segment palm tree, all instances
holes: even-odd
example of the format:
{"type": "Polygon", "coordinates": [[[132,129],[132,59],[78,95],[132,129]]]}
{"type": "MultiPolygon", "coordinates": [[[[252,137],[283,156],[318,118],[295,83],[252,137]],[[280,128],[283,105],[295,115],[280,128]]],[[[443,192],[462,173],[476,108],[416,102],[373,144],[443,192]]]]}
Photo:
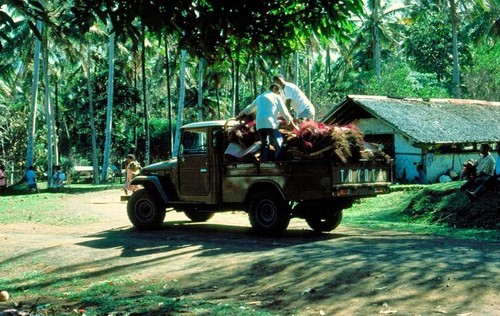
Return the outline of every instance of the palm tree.
{"type": "MultiPolygon", "coordinates": [[[[31,102],[28,126],[27,154],[26,161],[26,166],[32,166],[34,162],[34,144],[36,125],[37,108],[38,88],[39,73],[40,63],[40,58],[41,42],[39,38],[35,37],[34,65],[33,72],[33,76],[31,94],[31,102]]],[[[42,23],[39,19],[36,24],[38,32],[41,33],[42,29],[42,23]]]]}
{"type": "Polygon", "coordinates": [[[106,128],[104,150],[103,162],[101,178],[101,183],[105,183],[107,179],[107,171],[109,164],[110,154],[111,148],[112,126],[113,105],[114,85],[114,73],[115,51],[115,32],[112,28],[109,37],[109,48],[108,63],[109,67],[108,74],[107,102],[106,121],[106,128]]]}
{"type": "Polygon", "coordinates": [[[177,156],[179,152],[180,140],[180,131],[184,115],[185,88],[185,77],[187,57],[187,50],[183,49],[182,48],[181,53],[180,77],[179,89],[178,110],[174,144],[173,151],[173,157],[177,156]]]}

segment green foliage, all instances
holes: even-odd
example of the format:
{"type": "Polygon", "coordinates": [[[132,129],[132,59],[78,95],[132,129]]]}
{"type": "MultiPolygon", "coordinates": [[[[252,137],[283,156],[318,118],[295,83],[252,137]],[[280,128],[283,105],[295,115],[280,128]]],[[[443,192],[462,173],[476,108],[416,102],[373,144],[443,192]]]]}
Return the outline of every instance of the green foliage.
{"type": "Polygon", "coordinates": [[[406,64],[402,62],[397,62],[384,65],[382,69],[383,80],[378,80],[374,74],[366,75],[369,79],[364,90],[365,94],[378,95],[382,95],[400,97],[439,98],[446,98],[450,97],[449,93],[443,83],[439,82],[434,74],[425,74],[414,71],[406,64]]]}
{"type": "Polygon", "coordinates": [[[469,66],[463,68],[463,87],[464,97],[472,99],[495,101],[500,100],[500,73],[499,69],[500,61],[500,45],[489,46],[483,45],[474,49],[473,54],[473,63],[469,66]]]}
{"type": "MultiPolygon", "coordinates": [[[[404,46],[406,55],[411,65],[418,71],[425,73],[434,73],[439,81],[445,80],[447,82],[451,81],[451,71],[453,63],[452,45],[451,22],[448,13],[441,13],[437,11],[435,12],[430,12],[426,15],[421,16],[410,28],[408,32],[408,38],[405,42],[404,46]]],[[[467,37],[463,36],[459,42],[458,47],[460,63],[462,67],[469,65],[471,61],[471,57],[469,44],[466,40],[467,37]]]]}

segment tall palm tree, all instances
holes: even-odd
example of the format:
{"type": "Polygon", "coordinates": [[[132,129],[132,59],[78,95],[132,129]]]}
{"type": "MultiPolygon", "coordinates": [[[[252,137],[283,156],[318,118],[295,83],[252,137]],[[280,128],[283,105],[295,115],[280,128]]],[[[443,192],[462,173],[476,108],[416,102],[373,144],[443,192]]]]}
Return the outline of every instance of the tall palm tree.
{"type": "Polygon", "coordinates": [[[181,51],[180,80],[179,89],[178,108],[177,121],[175,133],[173,152],[173,156],[175,157],[179,154],[180,138],[180,130],[183,122],[184,112],[185,90],[186,63],[187,61],[187,50],[183,49],[181,51]]]}
{"type": "MultiPolygon", "coordinates": [[[[37,37],[35,37],[35,44],[33,74],[31,94],[31,103],[29,115],[28,128],[27,151],[26,162],[26,166],[32,166],[34,163],[34,145],[36,125],[37,109],[38,88],[39,74],[40,62],[41,40],[37,37]]],[[[36,24],[38,32],[41,33],[42,31],[42,23],[39,19],[36,24]]]]}
{"type": "Polygon", "coordinates": [[[101,178],[101,183],[105,183],[107,179],[107,174],[109,163],[111,147],[112,129],[113,104],[114,88],[114,74],[115,52],[115,32],[112,28],[109,37],[109,44],[108,64],[109,68],[108,71],[107,100],[106,123],[106,128],[104,150],[102,169],[101,178]]]}

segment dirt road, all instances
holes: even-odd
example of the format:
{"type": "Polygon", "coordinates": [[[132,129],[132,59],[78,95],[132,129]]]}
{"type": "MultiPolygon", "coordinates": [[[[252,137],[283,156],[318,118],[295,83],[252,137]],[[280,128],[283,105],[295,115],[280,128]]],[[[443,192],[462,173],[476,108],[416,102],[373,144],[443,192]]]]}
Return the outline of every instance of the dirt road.
{"type": "MultiPolygon", "coordinates": [[[[137,280],[163,281],[176,280],[185,293],[190,293],[193,299],[199,298],[216,302],[239,301],[273,310],[277,315],[374,315],[378,314],[419,315],[447,314],[454,315],[500,315],[500,244],[458,240],[388,231],[374,231],[341,226],[331,234],[315,235],[302,220],[293,220],[285,236],[278,238],[259,237],[251,234],[247,216],[243,213],[216,214],[208,223],[190,223],[182,213],[168,213],[164,227],[156,232],[138,232],[131,227],[125,212],[125,203],[119,201],[120,192],[115,190],[69,196],[62,201],[75,216],[90,215],[96,218],[97,223],[59,227],[33,224],[0,226],[0,265],[13,266],[23,261],[33,262],[32,268],[47,274],[47,283],[32,285],[49,289],[52,281],[77,278],[84,280],[98,277],[104,280],[125,275],[137,280]]],[[[14,278],[24,271],[10,271],[0,273],[2,278],[14,278]]],[[[0,309],[7,306],[1,302],[0,309]]]]}

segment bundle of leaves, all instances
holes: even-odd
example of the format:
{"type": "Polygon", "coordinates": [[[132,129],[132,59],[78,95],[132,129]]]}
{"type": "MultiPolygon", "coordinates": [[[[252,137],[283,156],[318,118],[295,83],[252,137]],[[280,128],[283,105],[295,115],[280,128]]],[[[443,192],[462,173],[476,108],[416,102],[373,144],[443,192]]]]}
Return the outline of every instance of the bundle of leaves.
{"type": "Polygon", "coordinates": [[[232,126],[227,132],[227,136],[228,142],[235,142],[240,144],[246,147],[248,147],[260,139],[256,130],[256,126],[255,121],[251,115],[246,115],[242,117],[242,123],[232,126]]]}
{"type": "Polygon", "coordinates": [[[469,228],[500,229],[500,213],[497,206],[500,205],[500,193],[495,190],[500,190],[500,185],[493,190],[487,192],[477,200],[470,201],[465,192],[459,190],[457,181],[447,184],[440,184],[430,185],[415,193],[411,201],[405,210],[405,213],[414,219],[425,224],[436,224],[446,226],[461,228],[469,228]]]}
{"type": "MultiPolygon", "coordinates": [[[[302,121],[297,131],[280,116],[278,119],[280,124],[279,129],[286,140],[286,160],[312,159],[327,159],[341,163],[347,163],[350,161],[357,161],[362,158],[371,159],[380,158],[380,155],[364,147],[363,135],[355,125],[351,124],[344,126],[332,125],[328,125],[321,122],[309,121],[302,121]]],[[[260,139],[256,130],[255,122],[253,116],[243,116],[241,123],[234,126],[228,130],[228,142],[235,142],[247,147],[260,139]]]]}
{"type": "Polygon", "coordinates": [[[353,125],[342,126],[334,125],[328,125],[320,122],[308,121],[304,121],[299,125],[300,129],[294,133],[287,135],[288,153],[291,159],[299,159],[305,157],[311,159],[327,158],[336,161],[344,163],[353,160],[358,160],[362,157],[360,153],[363,148],[363,134],[353,125]]]}

